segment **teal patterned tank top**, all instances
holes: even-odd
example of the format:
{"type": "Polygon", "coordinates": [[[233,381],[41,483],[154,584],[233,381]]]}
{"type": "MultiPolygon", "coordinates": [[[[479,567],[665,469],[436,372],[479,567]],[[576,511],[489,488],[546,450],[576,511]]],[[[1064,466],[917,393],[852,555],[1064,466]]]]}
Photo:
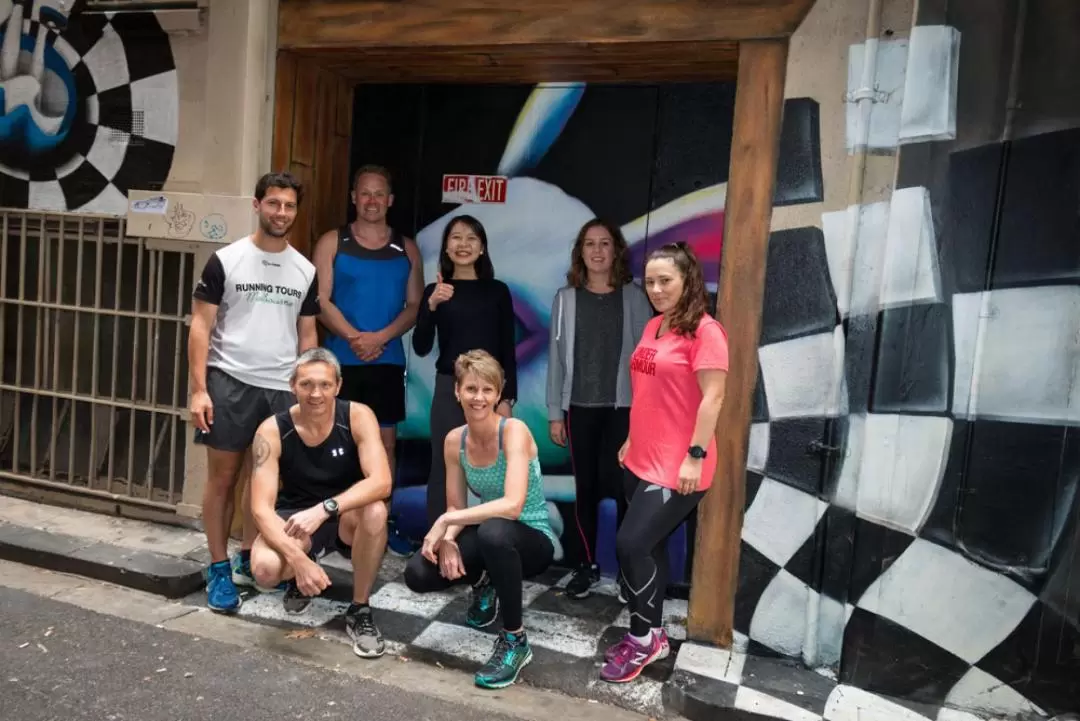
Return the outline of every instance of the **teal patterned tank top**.
{"type": "MultiPolygon", "coordinates": [[[[501,418],[498,431],[498,457],[492,465],[482,467],[474,466],[468,462],[466,451],[467,426],[463,429],[459,454],[462,467],[468,487],[484,503],[499,499],[504,495],[507,464],[503,446],[503,434],[506,418],[501,418]]],[[[524,507],[518,521],[545,534],[557,549],[556,539],[550,525],[547,506],[543,490],[542,474],[538,457],[534,457],[529,461],[527,491],[524,507]]]]}

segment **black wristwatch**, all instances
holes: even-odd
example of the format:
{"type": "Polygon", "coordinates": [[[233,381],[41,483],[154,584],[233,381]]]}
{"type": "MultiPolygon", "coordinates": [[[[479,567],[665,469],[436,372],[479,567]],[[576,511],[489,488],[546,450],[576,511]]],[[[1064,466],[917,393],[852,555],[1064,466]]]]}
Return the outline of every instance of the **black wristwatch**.
{"type": "Polygon", "coordinates": [[[337,518],[339,511],[339,504],[332,498],[323,501],[322,506],[331,519],[337,518]]]}
{"type": "Polygon", "coordinates": [[[704,459],[707,455],[706,451],[702,446],[694,445],[690,447],[688,453],[691,458],[698,459],[704,459]]]}

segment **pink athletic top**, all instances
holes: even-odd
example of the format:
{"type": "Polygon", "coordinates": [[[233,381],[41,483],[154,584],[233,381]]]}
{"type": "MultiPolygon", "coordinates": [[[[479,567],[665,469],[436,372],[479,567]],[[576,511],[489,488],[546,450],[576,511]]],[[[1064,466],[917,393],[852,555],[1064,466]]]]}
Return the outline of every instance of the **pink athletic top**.
{"type": "MultiPolygon", "coordinates": [[[[656,338],[663,316],[654,317],[646,326],[630,362],[632,397],[630,413],[630,447],[624,460],[625,467],[642,480],[669,488],[677,488],[679,468],[688,454],[702,396],[696,372],[705,369],[728,370],[728,345],[726,332],[715,318],[704,314],[693,339],[670,331],[656,338]]],[[[705,490],[711,485],[716,467],[716,444],[714,436],[709,442],[698,489],[705,490]]]]}

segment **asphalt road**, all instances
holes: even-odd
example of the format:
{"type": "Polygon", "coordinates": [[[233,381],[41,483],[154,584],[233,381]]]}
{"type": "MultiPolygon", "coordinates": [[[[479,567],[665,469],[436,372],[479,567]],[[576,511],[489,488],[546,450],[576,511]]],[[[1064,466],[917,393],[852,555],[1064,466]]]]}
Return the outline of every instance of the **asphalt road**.
{"type": "Polygon", "coordinates": [[[184,720],[227,721],[317,719],[409,720],[510,721],[511,717],[300,664],[266,651],[240,648],[90,611],[7,588],[0,588],[0,718],[12,721],[175,721],[184,720]]]}

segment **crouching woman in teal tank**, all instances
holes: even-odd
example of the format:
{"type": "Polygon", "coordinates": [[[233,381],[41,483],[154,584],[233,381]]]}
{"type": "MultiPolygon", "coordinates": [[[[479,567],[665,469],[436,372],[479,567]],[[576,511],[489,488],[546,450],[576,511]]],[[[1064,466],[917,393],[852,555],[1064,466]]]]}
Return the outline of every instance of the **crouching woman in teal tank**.
{"type": "Polygon", "coordinates": [[[456,398],[463,408],[466,424],[451,431],[445,441],[447,511],[437,519],[424,541],[421,553],[412,557],[405,569],[405,584],[417,593],[443,590],[452,585],[468,583],[473,585],[473,598],[465,620],[475,628],[493,624],[501,609],[503,625],[489,661],[474,675],[477,686],[501,689],[514,683],[523,667],[532,660],[532,652],[522,622],[523,579],[545,571],[555,555],[555,537],[549,523],[536,444],[525,422],[496,414],[505,378],[500,364],[486,351],[472,350],[457,357],[454,368],[456,398]],[[481,503],[468,507],[467,489],[479,497],[481,503]]]}

